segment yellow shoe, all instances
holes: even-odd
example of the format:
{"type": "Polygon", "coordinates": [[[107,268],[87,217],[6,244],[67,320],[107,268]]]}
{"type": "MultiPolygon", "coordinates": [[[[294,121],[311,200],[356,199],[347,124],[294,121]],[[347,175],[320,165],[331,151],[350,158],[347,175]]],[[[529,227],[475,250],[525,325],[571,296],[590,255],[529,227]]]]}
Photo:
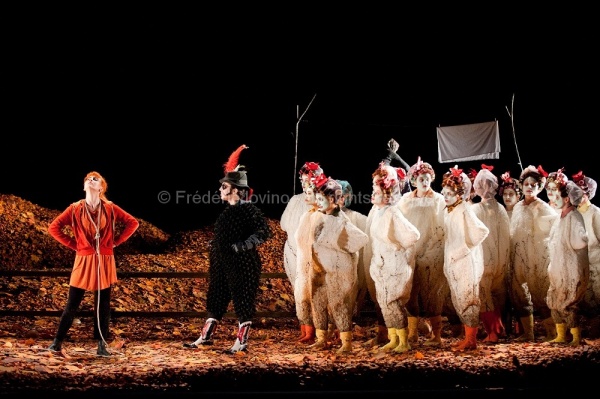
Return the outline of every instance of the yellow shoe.
{"type": "Polygon", "coordinates": [[[318,350],[327,348],[327,330],[324,330],[316,329],[316,339],[315,343],[309,346],[309,348],[318,350]]]}
{"type": "Polygon", "coordinates": [[[408,351],[412,349],[410,344],[408,341],[408,332],[407,328],[403,328],[401,329],[396,329],[396,333],[399,338],[399,344],[393,350],[394,352],[399,353],[403,353],[408,351]]]}
{"type": "Polygon", "coordinates": [[[337,350],[336,354],[342,354],[351,353],[352,351],[352,333],[353,332],[350,331],[346,332],[340,332],[340,338],[342,343],[341,347],[337,350]]]}
{"type": "Polygon", "coordinates": [[[388,328],[388,337],[390,341],[387,344],[380,348],[380,350],[384,351],[388,351],[394,349],[398,346],[399,342],[399,338],[396,332],[397,330],[394,328],[388,328]]]}
{"type": "Polygon", "coordinates": [[[580,327],[575,327],[570,329],[570,333],[572,334],[573,338],[573,340],[568,344],[571,346],[579,346],[581,343],[581,331],[580,327]]]}
{"type": "Polygon", "coordinates": [[[558,343],[565,343],[567,342],[566,337],[566,324],[564,323],[560,323],[555,325],[557,334],[556,336],[557,337],[552,340],[551,340],[547,342],[558,343]]]}

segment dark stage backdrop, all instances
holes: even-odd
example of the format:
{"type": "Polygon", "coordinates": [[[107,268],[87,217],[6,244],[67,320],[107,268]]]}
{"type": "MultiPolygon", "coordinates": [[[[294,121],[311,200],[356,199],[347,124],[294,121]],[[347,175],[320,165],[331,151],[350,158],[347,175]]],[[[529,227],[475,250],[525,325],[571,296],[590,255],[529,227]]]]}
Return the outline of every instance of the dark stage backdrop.
{"type": "MultiPolygon", "coordinates": [[[[366,214],[370,208],[371,174],[384,155],[386,142],[393,137],[400,143],[399,153],[411,165],[420,157],[434,166],[437,175],[433,188],[440,190],[441,175],[453,164],[437,164],[436,127],[498,121],[501,139],[500,159],[489,161],[498,175],[506,171],[518,175],[522,166],[541,164],[548,172],[564,167],[569,175],[581,170],[592,178],[600,179],[596,128],[598,79],[592,36],[576,30],[536,30],[528,23],[529,36],[517,33],[515,24],[506,21],[490,30],[489,17],[478,30],[471,17],[463,30],[453,18],[449,27],[427,15],[426,35],[400,23],[384,24],[378,16],[370,29],[361,22],[338,27],[286,20],[271,27],[249,20],[249,24],[226,24],[216,30],[194,18],[171,18],[141,10],[134,14],[96,20],[81,18],[14,17],[14,27],[4,49],[3,120],[0,166],[0,192],[17,195],[42,206],[58,210],[83,197],[82,180],[87,171],[98,170],[109,182],[108,197],[133,214],[170,232],[199,228],[213,222],[223,206],[216,196],[224,162],[241,143],[250,146],[241,156],[260,207],[270,218],[279,218],[294,189],[298,168],[306,161],[319,162],[329,176],[350,181],[356,194],[354,208],[366,214]],[[506,108],[515,112],[512,120],[506,108]],[[297,117],[307,110],[300,122],[297,117]]],[[[481,162],[468,162],[458,167],[479,169],[481,162]]]]}

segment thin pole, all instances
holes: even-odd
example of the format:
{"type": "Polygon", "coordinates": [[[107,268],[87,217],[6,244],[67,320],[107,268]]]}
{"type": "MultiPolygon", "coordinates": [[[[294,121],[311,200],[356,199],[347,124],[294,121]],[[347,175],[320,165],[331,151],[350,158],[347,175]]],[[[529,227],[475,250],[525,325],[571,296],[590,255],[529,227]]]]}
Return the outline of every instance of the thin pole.
{"type": "Polygon", "coordinates": [[[523,166],[520,157],[516,140],[516,137],[514,125],[514,92],[513,94],[511,104],[511,110],[509,110],[507,106],[506,109],[508,113],[511,120],[511,124],[515,146],[516,151],[518,159],[518,164],[521,168],[521,171],[523,171],[523,166]]]}
{"type": "Polygon", "coordinates": [[[297,171],[298,153],[298,148],[299,128],[299,124],[311,105],[314,100],[317,94],[315,93],[302,115],[298,117],[299,111],[299,105],[297,105],[297,119],[295,131],[295,150],[294,165],[293,188],[293,194],[297,193],[296,192],[296,179],[297,181],[296,175],[297,171]]]}

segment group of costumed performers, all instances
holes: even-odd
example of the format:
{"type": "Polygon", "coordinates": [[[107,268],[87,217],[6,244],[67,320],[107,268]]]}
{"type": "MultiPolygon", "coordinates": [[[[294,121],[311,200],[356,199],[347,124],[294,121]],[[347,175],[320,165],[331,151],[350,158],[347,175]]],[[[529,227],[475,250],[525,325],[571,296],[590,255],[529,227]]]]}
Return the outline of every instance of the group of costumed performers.
{"type": "MultiPolygon", "coordinates": [[[[456,165],[443,174],[440,194],[431,188],[436,175],[431,165],[420,158],[411,167],[396,153],[400,145],[393,139],[387,143],[387,154],[372,174],[371,208],[367,216],[349,209],[353,196],[351,183],[327,176],[318,162],[306,162],[298,172],[303,192],[291,197],[279,221],[286,236],[283,252],[283,267],[292,287],[300,332],[296,340],[318,350],[328,348],[334,334],[341,342],[338,354],[352,352],[353,317],[360,311],[368,294],[374,302],[377,319],[377,335],[365,344],[387,352],[404,353],[419,341],[419,319],[427,320],[425,346],[441,346],[442,314],[464,328],[464,338],[452,346],[457,350],[476,349],[479,324],[486,330],[484,342],[494,344],[507,335],[512,325],[511,315],[516,315],[517,342],[534,341],[534,311],[542,317],[547,341],[565,344],[569,330],[573,346],[581,344],[581,314],[598,316],[600,303],[600,209],[590,202],[596,192],[596,182],[580,172],[568,178],[563,169],[547,174],[542,167],[527,166],[516,179],[506,172],[497,179],[492,166],[482,164],[481,170],[466,173],[456,165]],[[548,203],[537,197],[546,188],[548,203]]],[[[274,235],[265,216],[253,202],[245,167],[238,162],[247,145],[241,145],[228,157],[218,191],[225,207],[214,223],[214,239],[210,242],[206,319],[197,340],[182,344],[186,349],[214,345],[214,334],[232,302],[238,323],[236,340],[224,353],[233,354],[247,350],[263,268],[258,247],[274,235]]],[[[48,225],[50,236],[76,252],[67,301],[49,351],[60,351],[86,291],[94,292],[94,336],[98,341],[97,355],[110,356],[106,342],[109,332],[111,286],[117,282],[114,249],[130,238],[140,225],[136,219],[105,197],[108,185],[103,176],[93,170],[83,180],[85,198],[70,205],[48,225]]]]}

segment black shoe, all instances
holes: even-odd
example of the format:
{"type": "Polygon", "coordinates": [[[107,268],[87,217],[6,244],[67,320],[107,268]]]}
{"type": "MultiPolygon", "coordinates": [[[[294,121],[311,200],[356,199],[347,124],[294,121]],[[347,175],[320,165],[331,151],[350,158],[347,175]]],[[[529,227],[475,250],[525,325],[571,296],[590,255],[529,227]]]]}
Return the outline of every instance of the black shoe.
{"type": "Polygon", "coordinates": [[[107,357],[111,355],[107,350],[104,341],[98,341],[98,344],[97,355],[105,357],[107,357]]]}
{"type": "Polygon", "coordinates": [[[48,350],[55,352],[60,352],[62,348],[62,342],[56,339],[55,338],[53,342],[48,348],[48,350]]]}

